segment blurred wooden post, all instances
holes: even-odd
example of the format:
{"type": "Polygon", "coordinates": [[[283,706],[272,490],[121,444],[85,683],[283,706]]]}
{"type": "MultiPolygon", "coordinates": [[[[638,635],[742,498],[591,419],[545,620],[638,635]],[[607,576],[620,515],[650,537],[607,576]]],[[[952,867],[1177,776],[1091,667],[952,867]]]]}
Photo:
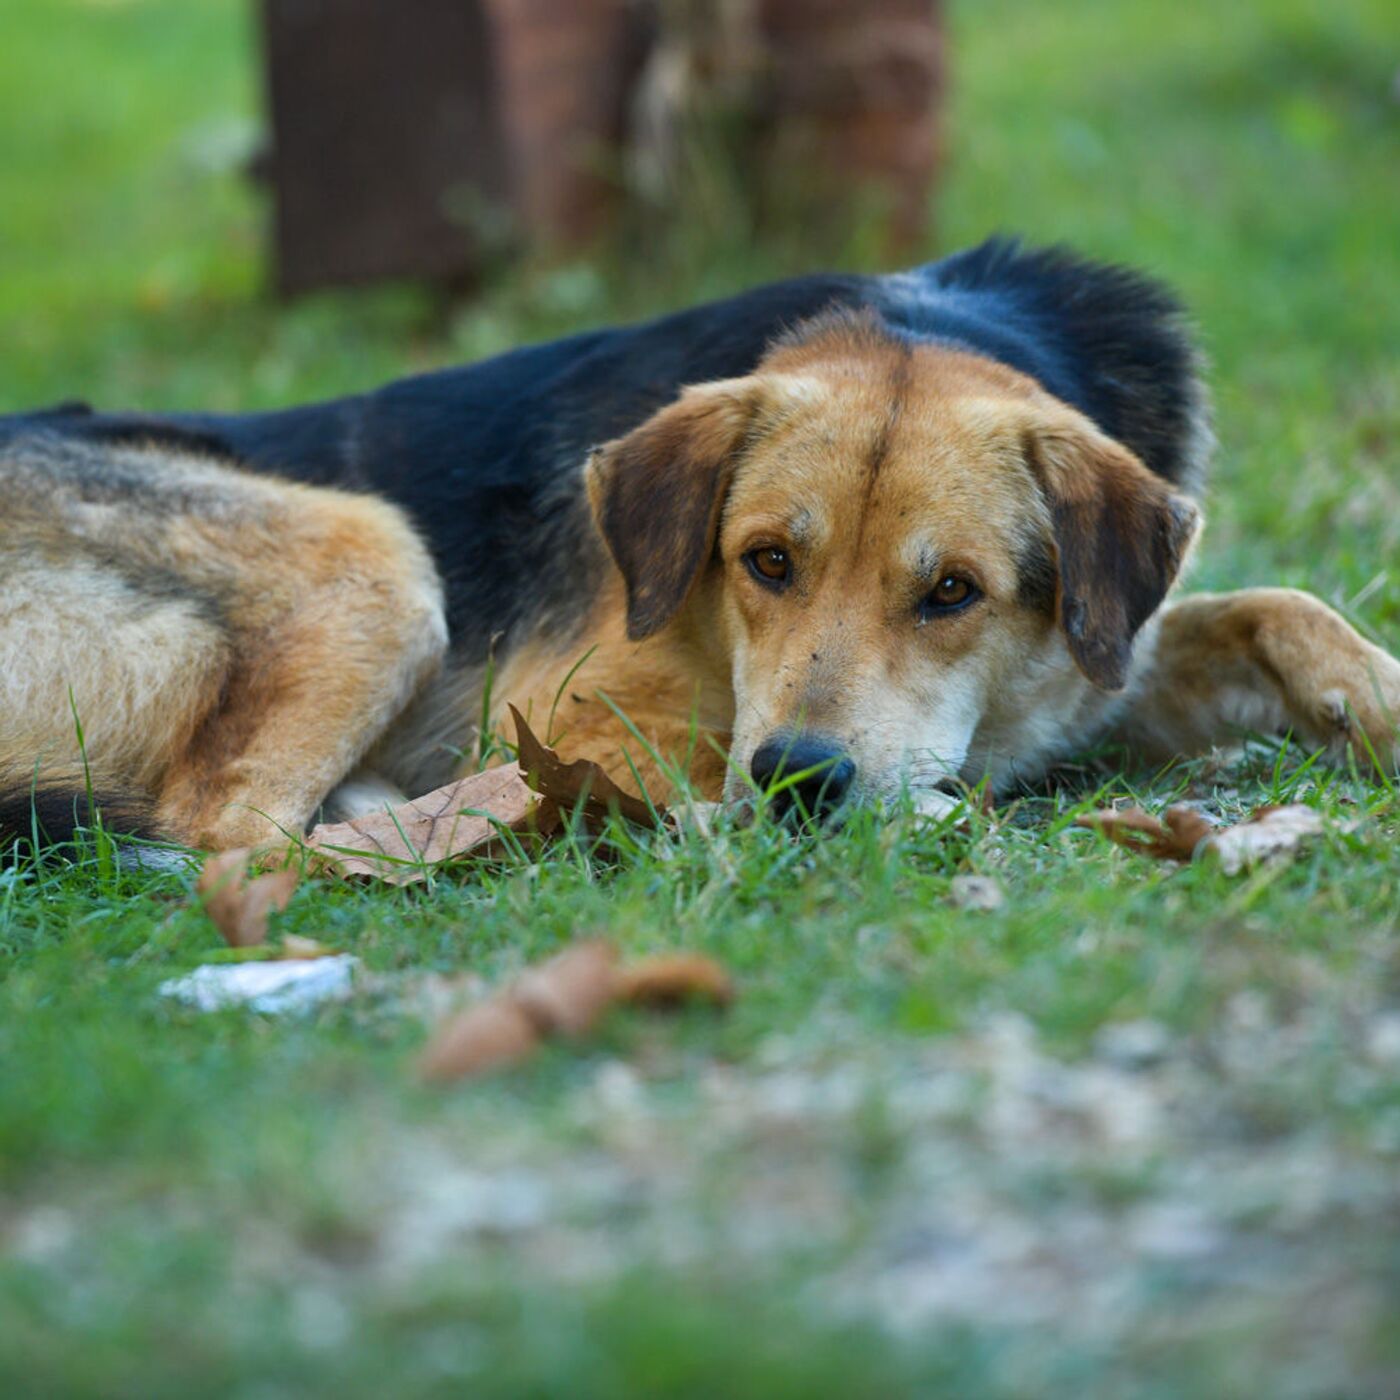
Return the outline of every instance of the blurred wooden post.
{"type": "Polygon", "coordinates": [[[497,78],[515,205],[530,239],[556,248],[586,245],[605,231],[621,196],[620,163],[626,133],[629,96],[640,63],[646,17],[634,0],[485,0],[496,34],[499,68],[497,78]]]}
{"type": "Polygon", "coordinates": [[[881,0],[877,5],[858,0],[758,0],[760,30],[770,70],[768,106],[773,114],[770,159],[778,170],[797,168],[810,173],[809,212],[816,213],[818,204],[865,190],[882,199],[895,245],[914,246],[925,229],[941,150],[940,108],[946,79],[941,0],[881,0]]]}
{"type": "Polygon", "coordinates": [[[489,25],[480,0],[262,0],[267,88],[274,132],[268,167],[275,198],[276,281],[285,296],[327,286],[406,276],[454,282],[472,275],[477,263],[472,224],[487,206],[507,201],[505,162],[495,95],[489,25]]]}
{"type": "Polygon", "coordinates": [[[688,146],[712,161],[720,151],[741,177],[740,187],[759,226],[796,226],[812,249],[842,250],[845,239],[873,213],[881,213],[893,256],[919,246],[926,228],[941,154],[941,111],[945,80],[944,26],[941,0],[661,0],[661,36],[639,108],[647,118],[637,153],[660,206],[690,179],[688,146]]]}
{"type": "Polygon", "coordinates": [[[633,121],[648,116],[659,206],[665,209],[668,160],[673,197],[690,174],[667,135],[721,111],[747,139],[732,161],[740,198],[771,218],[796,220],[810,246],[835,245],[878,197],[897,250],[921,240],[938,163],[943,57],[941,0],[500,0],[261,0],[274,145],[268,165],[274,190],[278,288],[285,294],[399,276],[459,282],[476,270],[483,219],[507,211],[527,243],[554,249],[583,248],[607,231],[618,206],[629,140],[634,171],[644,170],[649,137],[633,121]]]}

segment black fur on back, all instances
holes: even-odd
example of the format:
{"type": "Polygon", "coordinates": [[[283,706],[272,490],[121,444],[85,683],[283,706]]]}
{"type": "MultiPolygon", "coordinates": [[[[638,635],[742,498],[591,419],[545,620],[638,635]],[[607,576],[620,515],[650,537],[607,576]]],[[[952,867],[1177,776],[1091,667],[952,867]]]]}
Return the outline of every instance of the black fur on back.
{"type": "MultiPolygon", "coordinates": [[[[1027,249],[1012,238],[995,238],[918,271],[938,293],[964,296],[971,304],[968,340],[971,347],[1033,375],[1051,392],[1080,409],[1110,436],[1126,444],[1153,471],[1192,495],[1200,491],[1213,442],[1206,394],[1201,378],[1203,366],[1181,303],[1165,285],[1127,267],[1092,261],[1062,247],[1027,249]]],[[[885,313],[897,324],[901,319],[898,309],[885,313]]]]}
{"type": "Polygon", "coordinates": [[[997,239],[908,272],[878,276],[820,275],[776,283],[635,326],[596,331],[514,351],[471,365],[405,379],[370,393],[306,407],[247,415],[108,415],[71,403],[45,413],[0,417],[0,451],[17,435],[33,430],[228,458],[239,465],[303,481],[379,493],[403,506],[433,549],[444,582],[455,651],[483,659],[494,635],[508,648],[519,632],[542,626],[562,632],[587,609],[607,564],[585,503],[580,470],[590,447],[630,431],[689,384],[750,373],[772,342],[831,309],[869,309],[901,337],[968,348],[1029,374],[1130,448],[1155,472],[1189,493],[1199,489],[1211,440],[1197,357],[1175,298],[1159,284],[1136,272],[1087,260],[1060,249],[1025,249],[1013,240],[997,239]]]}

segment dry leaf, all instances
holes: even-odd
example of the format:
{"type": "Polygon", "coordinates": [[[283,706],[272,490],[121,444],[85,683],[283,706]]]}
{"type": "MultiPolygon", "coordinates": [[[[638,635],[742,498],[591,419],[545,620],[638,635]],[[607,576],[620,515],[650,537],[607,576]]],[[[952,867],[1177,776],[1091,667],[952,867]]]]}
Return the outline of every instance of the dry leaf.
{"type": "Polygon", "coordinates": [[[1103,810],[1077,818],[1077,825],[1097,830],[1117,844],[1155,858],[1187,862],[1192,860],[1200,843],[1212,835],[1216,828],[1194,808],[1173,805],[1160,820],[1138,807],[1103,810]]]}
{"type": "Polygon", "coordinates": [[[419,1061],[419,1073],[428,1082],[445,1082],[512,1066],[523,1061],[533,1053],[540,1041],[539,1031],[527,1013],[511,996],[507,995],[482,1002],[448,1018],[434,1035],[419,1061]]]}
{"type": "Polygon", "coordinates": [[[628,964],[615,975],[614,994],[619,1001],[634,1005],[664,1009],[674,1008],[688,1001],[703,1000],[719,1006],[728,1006],[734,997],[734,982],[725,968],[710,957],[689,953],[651,955],[628,964]]]}
{"type": "Polygon", "coordinates": [[[597,819],[613,808],[633,822],[652,824],[657,820],[645,802],[621,789],[598,764],[588,759],[567,763],[535,737],[513,706],[521,761],[488,769],[398,806],[341,823],[317,825],[304,842],[321,867],[346,877],[363,876],[401,885],[423,880],[432,866],[489,848],[502,827],[515,831],[529,829],[548,834],[557,825],[559,808],[581,804],[586,814],[597,819]]]}
{"type": "Polygon", "coordinates": [[[617,953],[614,944],[602,939],[590,939],[575,944],[537,967],[527,969],[514,988],[514,998],[542,1033],[577,1036],[588,1033],[612,1001],[617,953]]]}
{"type": "Polygon", "coordinates": [[[1313,809],[1299,804],[1281,807],[1260,807],[1244,822],[1231,827],[1216,828],[1191,807],[1169,807],[1161,821],[1138,808],[1102,811],[1079,818],[1078,825],[1095,828],[1117,843],[1153,857],[1186,861],[1212,856],[1219,859],[1226,874],[1233,875],[1258,862],[1294,850],[1302,840],[1323,830],[1322,818],[1313,809]]]}
{"type": "Polygon", "coordinates": [[[431,866],[487,848],[503,826],[516,831],[531,827],[547,832],[555,822],[555,810],[525,783],[520,767],[514,763],[487,769],[394,808],[341,823],[317,825],[309,834],[305,843],[323,865],[344,876],[369,876],[391,884],[401,885],[423,880],[431,866]]]}
{"type": "Polygon", "coordinates": [[[580,942],[525,972],[515,984],[485,1001],[447,1018],[434,1033],[418,1064],[421,1077],[432,1082],[442,1082],[512,1066],[529,1057],[545,1037],[558,1034],[574,1036],[588,1032],[612,1001],[616,950],[609,941],[596,939],[580,942]]]}
{"type": "Polygon", "coordinates": [[[539,741],[513,704],[509,709],[516,725],[518,765],[532,787],[563,809],[571,810],[582,801],[583,810],[589,817],[602,818],[614,807],[626,819],[640,825],[656,825],[657,817],[645,801],[624,791],[598,763],[585,758],[566,763],[556,752],[539,741]]]}
{"type": "Polygon", "coordinates": [[[1217,832],[1205,844],[1203,854],[1209,853],[1218,858],[1225,873],[1231,875],[1262,861],[1292,851],[1306,838],[1319,834],[1323,829],[1322,817],[1313,809],[1300,804],[1259,808],[1245,823],[1217,832]]]}
{"type": "Polygon", "coordinates": [[[250,850],[242,848],[210,855],[206,860],[194,888],[205,910],[229,945],[238,948],[260,945],[266,940],[270,912],[284,910],[299,881],[299,872],[293,868],[263,874],[243,884],[251,856],[250,850]]]}
{"type": "Polygon", "coordinates": [[[443,1082],[520,1064],[546,1039],[554,1036],[577,1037],[587,1034],[617,1000],[652,1007],[672,1007],[687,999],[705,999],[726,1006],[733,996],[732,982],[725,970],[709,958],[687,954],[663,955],[642,959],[618,971],[616,946],[604,938],[578,942],[543,963],[528,968],[513,986],[443,1020],[419,1060],[419,1074],[430,1082],[443,1082]]]}

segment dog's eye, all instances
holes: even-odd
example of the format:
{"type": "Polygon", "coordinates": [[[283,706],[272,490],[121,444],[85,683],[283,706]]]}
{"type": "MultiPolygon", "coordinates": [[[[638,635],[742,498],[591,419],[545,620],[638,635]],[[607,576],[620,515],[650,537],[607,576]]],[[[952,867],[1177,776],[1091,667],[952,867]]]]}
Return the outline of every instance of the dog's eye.
{"type": "Polygon", "coordinates": [[[958,611],[966,607],[979,596],[979,590],[971,581],[961,576],[947,575],[942,578],[920,604],[920,613],[923,618],[958,611]]]}
{"type": "Polygon", "coordinates": [[[768,585],[783,585],[789,580],[791,572],[791,564],[789,556],[785,550],[770,546],[751,551],[743,557],[749,570],[759,581],[768,585]]]}

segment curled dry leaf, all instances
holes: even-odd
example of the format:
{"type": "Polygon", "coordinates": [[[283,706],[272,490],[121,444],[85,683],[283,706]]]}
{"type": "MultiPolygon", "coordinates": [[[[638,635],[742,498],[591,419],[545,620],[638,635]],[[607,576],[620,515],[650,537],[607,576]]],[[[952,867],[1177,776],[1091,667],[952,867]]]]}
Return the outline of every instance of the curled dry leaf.
{"type": "Polygon", "coordinates": [[[617,951],[612,943],[603,939],[590,939],[577,943],[540,965],[527,969],[514,987],[514,997],[543,1035],[580,1036],[589,1032],[612,1001],[617,951]]]}
{"type": "Polygon", "coordinates": [[[1319,834],[1323,829],[1322,817],[1313,809],[1300,804],[1284,806],[1263,807],[1254,812],[1247,822],[1218,832],[1206,842],[1203,853],[1218,858],[1225,873],[1233,875],[1250,866],[1292,851],[1306,838],[1319,834]]]}
{"type": "Polygon", "coordinates": [[[522,1062],[534,1052],[541,1040],[536,1026],[521,1006],[507,995],[479,1003],[448,1018],[433,1036],[419,1061],[419,1074],[429,1082],[445,1082],[509,1067],[522,1062]]]}
{"type": "Polygon", "coordinates": [[[703,955],[682,952],[645,957],[628,964],[617,973],[614,983],[615,996],[621,1003],[663,1009],[673,1008],[690,1001],[707,1001],[721,1007],[729,1005],[734,996],[734,983],[728,971],[716,961],[703,955]]]}
{"type": "Polygon", "coordinates": [[[317,825],[308,835],[306,844],[321,865],[343,876],[369,877],[401,886],[424,879],[434,865],[489,848],[503,826],[515,832],[530,828],[547,833],[558,819],[555,809],[526,784],[521,768],[514,763],[487,769],[398,806],[341,823],[317,825]]]}
{"type": "Polygon", "coordinates": [[[703,999],[723,1007],[733,998],[733,984],[726,971],[711,959],[691,954],[658,955],[640,960],[618,971],[616,946],[604,938],[578,942],[547,961],[527,969],[516,983],[499,993],[443,1020],[419,1060],[419,1074],[430,1082],[445,1082],[513,1066],[527,1059],[546,1038],[585,1036],[613,1004],[620,1002],[652,1007],[671,1007],[689,999],[703,999]]]}
{"type": "Polygon", "coordinates": [[[642,825],[656,825],[657,816],[646,802],[622,789],[597,762],[585,758],[566,763],[556,751],[540,742],[513,704],[509,709],[516,725],[518,764],[532,788],[561,808],[571,810],[581,801],[585,813],[592,818],[602,818],[613,808],[629,821],[642,825]]]}
{"type": "Polygon", "coordinates": [[[284,910],[299,881],[299,872],[292,868],[264,874],[244,883],[251,856],[250,850],[243,848],[212,854],[206,860],[194,888],[205,910],[229,945],[238,948],[257,946],[266,941],[270,912],[284,910]]]}
{"type": "Polygon", "coordinates": [[[1106,809],[1077,818],[1077,825],[1097,830],[1117,844],[1155,858],[1190,862],[1198,848],[1215,830],[1212,824],[1194,808],[1174,806],[1167,809],[1161,820],[1140,808],[1106,809]]]}
{"type": "Polygon", "coordinates": [[[1287,806],[1258,808],[1245,822],[1230,827],[1216,828],[1191,807],[1169,807],[1161,821],[1138,808],[1102,811],[1080,818],[1078,824],[1096,829],[1119,844],[1157,858],[1184,861],[1217,858],[1226,874],[1233,875],[1256,863],[1293,851],[1306,838],[1320,833],[1324,825],[1317,811],[1300,804],[1287,806]]]}
{"type": "Polygon", "coordinates": [[[544,962],[530,968],[508,989],[447,1019],[433,1035],[418,1064],[421,1076],[431,1082],[441,1082],[512,1066],[528,1058],[543,1040],[552,1035],[578,1036],[590,1031],[612,1000],[617,951],[608,940],[592,939],[577,943],[544,962]]]}
{"type": "Polygon", "coordinates": [[[520,761],[479,772],[398,806],[340,823],[317,825],[304,842],[320,868],[348,877],[367,877],[398,885],[424,880],[434,865],[490,849],[503,827],[516,832],[528,829],[547,834],[557,825],[559,810],[581,804],[586,814],[598,819],[614,808],[630,821],[652,825],[657,818],[647,803],[620,788],[595,761],[583,759],[568,763],[537,739],[514,706],[520,761]]]}

